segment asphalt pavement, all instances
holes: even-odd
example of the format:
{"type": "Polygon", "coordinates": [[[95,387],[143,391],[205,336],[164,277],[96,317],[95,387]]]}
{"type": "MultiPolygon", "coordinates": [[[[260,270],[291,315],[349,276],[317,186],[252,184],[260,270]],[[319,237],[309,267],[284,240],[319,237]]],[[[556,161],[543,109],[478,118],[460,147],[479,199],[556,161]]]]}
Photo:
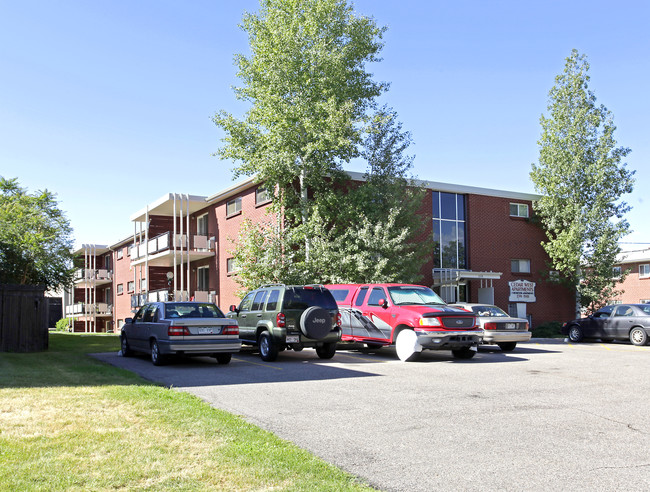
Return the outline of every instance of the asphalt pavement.
{"type": "Polygon", "coordinates": [[[94,354],[101,360],[136,373],[149,380],[192,394],[298,445],[385,491],[477,490],[578,491],[650,490],[650,348],[620,343],[569,344],[561,340],[533,340],[508,353],[484,345],[472,360],[455,360],[448,351],[425,351],[419,362],[402,363],[389,347],[376,352],[338,351],[332,360],[322,361],[312,349],[282,352],[276,362],[266,363],[249,349],[235,355],[229,365],[219,365],[211,358],[182,359],[166,366],[154,367],[146,357],[123,358],[116,353],[94,354]]]}

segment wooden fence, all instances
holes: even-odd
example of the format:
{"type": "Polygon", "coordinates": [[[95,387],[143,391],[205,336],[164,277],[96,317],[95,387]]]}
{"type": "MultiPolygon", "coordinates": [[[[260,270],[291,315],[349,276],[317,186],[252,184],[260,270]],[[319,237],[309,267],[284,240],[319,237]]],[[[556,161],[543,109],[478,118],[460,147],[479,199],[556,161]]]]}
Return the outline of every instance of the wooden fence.
{"type": "Polygon", "coordinates": [[[0,352],[34,352],[48,350],[48,331],[47,322],[48,308],[44,294],[45,290],[43,286],[23,285],[0,285],[0,352]]]}

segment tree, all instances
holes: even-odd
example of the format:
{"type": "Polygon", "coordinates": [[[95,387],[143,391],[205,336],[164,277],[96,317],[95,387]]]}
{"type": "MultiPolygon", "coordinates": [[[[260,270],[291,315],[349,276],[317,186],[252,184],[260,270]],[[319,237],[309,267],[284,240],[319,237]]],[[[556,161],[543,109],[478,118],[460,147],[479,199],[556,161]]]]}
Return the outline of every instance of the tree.
{"type": "Polygon", "coordinates": [[[73,273],[72,260],[72,230],[66,217],[58,207],[54,194],[46,190],[30,194],[19,186],[17,179],[0,178],[0,283],[30,284],[45,285],[48,290],[67,285],[71,282],[73,273]]]}
{"type": "Polygon", "coordinates": [[[539,163],[532,165],[531,178],[542,197],[535,205],[535,209],[545,229],[548,240],[542,244],[551,259],[551,266],[570,287],[575,288],[578,304],[592,309],[616,295],[615,286],[620,279],[615,277],[613,267],[620,249],[618,240],[629,233],[629,223],[623,217],[630,208],[620,197],[633,191],[634,171],[629,171],[621,161],[631,149],[615,146],[613,115],[603,105],[597,106],[595,94],[587,88],[590,78],[587,74],[589,67],[585,57],[574,49],[566,61],[564,72],[556,77],[554,86],[549,93],[548,117],[541,116],[542,135],[538,143],[540,147],[539,163]]]}
{"type": "Polygon", "coordinates": [[[365,67],[366,63],[377,61],[384,28],[379,28],[371,18],[356,15],[346,0],[262,0],[259,14],[245,14],[241,28],[248,33],[251,56],[236,55],[235,60],[243,86],[235,89],[236,98],[252,105],[242,121],[222,110],[213,119],[216,125],[225,131],[224,146],[215,153],[219,158],[236,160],[235,175],[255,175],[271,189],[276,189],[275,210],[282,209],[286,220],[306,222],[310,213],[309,192],[316,195],[329,186],[325,178],[335,179],[340,173],[342,164],[357,156],[366,113],[374,105],[374,99],[386,89],[386,84],[374,82],[365,67]]]}

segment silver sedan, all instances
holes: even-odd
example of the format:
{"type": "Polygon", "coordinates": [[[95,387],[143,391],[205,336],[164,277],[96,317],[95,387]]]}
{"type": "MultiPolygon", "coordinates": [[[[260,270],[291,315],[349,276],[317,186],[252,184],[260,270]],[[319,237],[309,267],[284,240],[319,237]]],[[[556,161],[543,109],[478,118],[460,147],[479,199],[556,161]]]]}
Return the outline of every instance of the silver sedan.
{"type": "Polygon", "coordinates": [[[483,344],[497,344],[504,351],[511,351],[515,349],[517,342],[529,341],[532,335],[529,330],[529,325],[527,319],[511,317],[500,308],[494,305],[486,304],[464,303],[455,303],[454,306],[470,311],[475,313],[480,326],[483,330],[483,344]]]}

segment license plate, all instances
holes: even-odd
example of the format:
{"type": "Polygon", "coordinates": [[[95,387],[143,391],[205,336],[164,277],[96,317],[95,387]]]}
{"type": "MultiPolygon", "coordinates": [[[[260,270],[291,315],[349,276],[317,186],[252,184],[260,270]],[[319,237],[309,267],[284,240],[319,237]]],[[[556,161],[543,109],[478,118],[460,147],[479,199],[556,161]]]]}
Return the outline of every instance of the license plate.
{"type": "Polygon", "coordinates": [[[299,343],[299,336],[295,335],[297,336],[287,336],[286,339],[286,343],[299,343]]]}
{"type": "Polygon", "coordinates": [[[216,334],[220,333],[220,328],[204,327],[198,329],[198,334],[202,335],[205,334],[216,334]]]}
{"type": "Polygon", "coordinates": [[[508,329],[516,329],[516,323],[506,323],[505,328],[508,329]]]}

